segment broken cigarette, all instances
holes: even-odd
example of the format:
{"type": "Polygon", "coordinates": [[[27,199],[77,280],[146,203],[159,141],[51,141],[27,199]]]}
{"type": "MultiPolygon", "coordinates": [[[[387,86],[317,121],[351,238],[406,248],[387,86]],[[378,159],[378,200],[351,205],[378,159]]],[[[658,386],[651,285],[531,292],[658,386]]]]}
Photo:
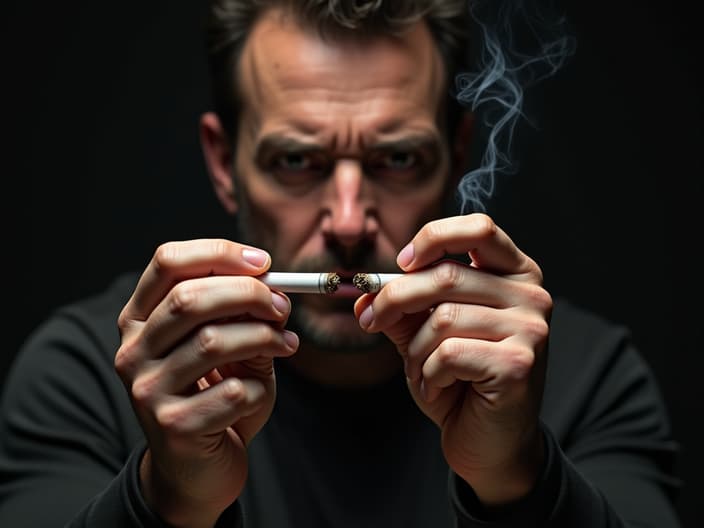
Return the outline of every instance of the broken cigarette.
{"type": "Polygon", "coordinates": [[[331,294],[337,291],[340,282],[340,278],[337,273],[331,272],[312,273],[294,272],[268,272],[256,277],[270,287],[285,293],[304,293],[331,294]]]}
{"type": "Polygon", "coordinates": [[[352,280],[354,286],[364,293],[373,293],[377,292],[390,281],[403,275],[402,273],[356,273],[352,280]]]}

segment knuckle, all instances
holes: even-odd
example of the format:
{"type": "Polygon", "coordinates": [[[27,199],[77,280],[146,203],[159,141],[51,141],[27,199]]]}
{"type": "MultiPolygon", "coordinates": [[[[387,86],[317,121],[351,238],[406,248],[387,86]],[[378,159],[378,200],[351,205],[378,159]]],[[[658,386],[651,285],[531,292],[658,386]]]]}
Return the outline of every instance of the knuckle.
{"type": "Polygon", "coordinates": [[[153,398],[155,393],[157,381],[154,376],[143,375],[134,380],[130,390],[132,399],[137,406],[142,406],[149,403],[153,398]]]}
{"type": "Polygon", "coordinates": [[[212,240],[212,251],[213,257],[219,260],[222,259],[226,259],[230,255],[231,249],[231,243],[225,239],[219,239],[221,238],[212,240]]]}
{"type": "Polygon", "coordinates": [[[542,285],[544,282],[544,275],[542,269],[531,259],[530,259],[532,262],[534,266],[533,272],[534,279],[536,283],[542,285]]]}
{"type": "Polygon", "coordinates": [[[160,428],[172,434],[182,434],[186,432],[186,426],[187,416],[181,406],[177,405],[161,405],[155,410],[154,417],[156,422],[160,428]]]}
{"type": "Polygon", "coordinates": [[[511,378],[520,381],[527,379],[532,371],[535,361],[535,357],[532,351],[525,347],[517,347],[509,352],[508,357],[508,367],[511,378]]]}
{"type": "Polygon", "coordinates": [[[224,399],[233,403],[243,403],[246,399],[246,390],[244,384],[238,378],[229,378],[221,381],[221,388],[224,399]]]}
{"type": "Polygon", "coordinates": [[[131,321],[128,315],[128,311],[126,305],[120,312],[117,319],[117,324],[119,332],[122,334],[126,333],[130,325],[131,321]]]}
{"type": "Polygon", "coordinates": [[[536,307],[541,313],[547,313],[551,311],[553,306],[553,301],[549,292],[539,285],[534,285],[528,288],[527,294],[531,305],[536,307]]]}
{"type": "Polygon", "coordinates": [[[216,354],[222,350],[224,345],[224,339],[222,334],[214,325],[206,325],[198,330],[196,337],[196,352],[201,356],[208,356],[214,354],[216,354]]]}
{"type": "Polygon", "coordinates": [[[263,345],[263,346],[268,347],[280,344],[280,341],[276,333],[271,326],[265,324],[261,324],[256,327],[257,341],[263,345]]]}
{"type": "Polygon", "coordinates": [[[153,267],[157,275],[163,275],[168,273],[173,267],[176,259],[177,251],[177,246],[175,242],[166,242],[158,246],[155,251],[152,260],[153,267]]]}
{"type": "Polygon", "coordinates": [[[548,322],[541,318],[536,317],[528,320],[524,322],[524,329],[525,333],[531,337],[535,341],[541,342],[548,338],[549,332],[549,327],[548,322]]]}
{"type": "Polygon", "coordinates": [[[443,262],[433,268],[431,276],[434,286],[440,290],[448,290],[456,287],[462,282],[462,271],[459,265],[448,262],[443,262]]]}
{"type": "Polygon", "coordinates": [[[485,237],[490,237],[496,234],[498,227],[491,217],[484,213],[474,213],[467,218],[471,224],[472,230],[476,232],[478,236],[485,237]]]}
{"type": "Polygon", "coordinates": [[[453,303],[442,303],[434,309],[430,319],[431,329],[436,332],[441,332],[453,326],[459,318],[459,306],[453,303]]]}
{"type": "Polygon", "coordinates": [[[442,365],[447,367],[456,365],[462,354],[462,347],[459,341],[455,339],[445,339],[438,347],[436,353],[438,362],[442,365]]]}
{"type": "Polygon", "coordinates": [[[430,246],[443,240],[446,236],[447,229],[445,223],[439,220],[436,220],[429,222],[423,227],[421,232],[426,239],[430,246]]]}
{"type": "Polygon", "coordinates": [[[268,293],[268,288],[259,281],[251,277],[241,276],[235,277],[235,287],[237,290],[238,296],[243,299],[250,299],[257,298],[259,287],[263,292],[266,287],[266,293],[268,293]]]}
{"type": "Polygon", "coordinates": [[[183,283],[179,283],[171,291],[168,302],[169,311],[174,314],[182,314],[192,311],[197,301],[197,295],[192,287],[183,283]]]}
{"type": "Polygon", "coordinates": [[[136,368],[137,363],[135,351],[135,346],[124,343],[118,348],[114,358],[114,369],[123,379],[131,374],[136,368]]]}

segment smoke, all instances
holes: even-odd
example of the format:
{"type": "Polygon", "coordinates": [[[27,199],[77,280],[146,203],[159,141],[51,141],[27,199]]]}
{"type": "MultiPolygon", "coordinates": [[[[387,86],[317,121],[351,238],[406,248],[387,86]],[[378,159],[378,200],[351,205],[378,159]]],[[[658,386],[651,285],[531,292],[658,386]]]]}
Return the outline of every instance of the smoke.
{"type": "Polygon", "coordinates": [[[485,201],[494,194],[496,173],[512,173],[517,169],[511,158],[513,136],[519,117],[525,117],[523,110],[524,90],[531,85],[555,74],[574,53],[576,45],[575,38],[569,34],[565,16],[557,15],[546,0],[470,0],[470,11],[478,33],[475,39],[474,71],[458,74],[455,79],[456,97],[460,104],[470,108],[488,132],[485,149],[478,167],[465,174],[457,186],[462,214],[471,210],[486,211],[485,201]]]}

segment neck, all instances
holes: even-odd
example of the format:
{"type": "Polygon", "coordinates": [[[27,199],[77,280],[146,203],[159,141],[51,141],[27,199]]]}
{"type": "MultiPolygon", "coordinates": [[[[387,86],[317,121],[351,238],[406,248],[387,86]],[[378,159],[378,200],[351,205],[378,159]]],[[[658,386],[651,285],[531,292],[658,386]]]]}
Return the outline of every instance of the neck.
{"type": "Polygon", "coordinates": [[[345,354],[325,349],[319,349],[302,343],[297,353],[284,361],[303,376],[321,385],[348,388],[362,387],[382,383],[392,378],[402,367],[402,359],[391,344],[381,347],[372,348],[368,351],[362,351],[345,354]]]}

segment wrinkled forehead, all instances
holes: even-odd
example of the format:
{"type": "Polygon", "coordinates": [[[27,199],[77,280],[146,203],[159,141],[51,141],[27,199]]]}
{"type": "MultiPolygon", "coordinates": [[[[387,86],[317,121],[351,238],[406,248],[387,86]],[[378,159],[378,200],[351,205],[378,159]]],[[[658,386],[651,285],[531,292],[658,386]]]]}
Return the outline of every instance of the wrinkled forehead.
{"type": "Polygon", "coordinates": [[[356,38],[347,33],[340,38],[323,37],[314,30],[302,28],[291,16],[277,10],[270,10],[261,16],[247,39],[240,58],[238,77],[243,102],[258,105],[277,105],[295,98],[296,94],[335,94],[335,98],[357,97],[361,94],[393,92],[429,105],[432,112],[437,112],[443,92],[444,78],[442,60],[425,23],[417,22],[401,34],[356,38]]]}

